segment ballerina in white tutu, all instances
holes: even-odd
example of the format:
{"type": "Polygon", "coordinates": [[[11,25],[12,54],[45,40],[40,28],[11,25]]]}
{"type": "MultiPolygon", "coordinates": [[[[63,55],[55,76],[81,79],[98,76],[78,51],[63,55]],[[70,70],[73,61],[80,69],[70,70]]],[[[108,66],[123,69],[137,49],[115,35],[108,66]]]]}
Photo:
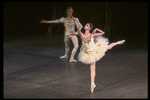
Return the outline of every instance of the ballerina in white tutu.
{"type": "Polygon", "coordinates": [[[84,28],[85,30],[85,34],[82,33],[77,22],[76,22],[75,18],[73,18],[75,22],[78,32],[79,35],[82,41],[82,45],[80,49],[80,52],[78,56],[78,60],[85,64],[90,64],[91,76],[91,93],[93,93],[95,86],[96,88],[95,81],[95,65],[96,61],[100,60],[105,54],[106,51],[117,45],[122,44],[126,41],[124,40],[123,40],[109,44],[109,43],[108,39],[102,36],[104,33],[103,31],[97,28],[94,29],[92,33],[90,33],[91,28],[92,30],[93,25],[91,23],[87,23],[84,28]],[[96,31],[99,31],[99,33],[96,33],[96,31]]]}

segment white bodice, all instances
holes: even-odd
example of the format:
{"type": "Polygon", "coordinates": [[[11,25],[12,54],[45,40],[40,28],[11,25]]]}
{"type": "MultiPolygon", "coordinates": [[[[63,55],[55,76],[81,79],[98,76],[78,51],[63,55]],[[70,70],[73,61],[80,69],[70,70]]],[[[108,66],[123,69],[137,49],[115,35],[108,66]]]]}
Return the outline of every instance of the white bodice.
{"type": "Polygon", "coordinates": [[[83,39],[82,42],[83,46],[85,47],[86,51],[92,51],[96,49],[97,49],[97,47],[94,41],[94,37],[93,39],[90,35],[89,37],[83,39]]]}

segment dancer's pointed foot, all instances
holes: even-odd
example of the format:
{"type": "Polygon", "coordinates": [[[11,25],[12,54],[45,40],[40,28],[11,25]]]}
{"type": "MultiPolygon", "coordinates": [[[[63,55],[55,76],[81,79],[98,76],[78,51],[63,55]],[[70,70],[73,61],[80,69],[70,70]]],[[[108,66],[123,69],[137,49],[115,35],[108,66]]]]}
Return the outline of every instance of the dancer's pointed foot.
{"type": "Polygon", "coordinates": [[[126,41],[124,40],[120,40],[122,41],[118,41],[117,44],[122,44],[126,41]]]}
{"type": "Polygon", "coordinates": [[[60,59],[65,59],[69,58],[65,55],[63,56],[61,56],[60,59]]]}
{"type": "Polygon", "coordinates": [[[126,41],[124,40],[120,40],[122,41],[118,41],[114,43],[112,43],[108,46],[107,50],[109,50],[113,48],[114,46],[122,44],[126,41]]]}
{"type": "Polygon", "coordinates": [[[76,62],[78,61],[74,59],[70,59],[69,62],[76,62]]]}
{"type": "Polygon", "coordinates": [[[95,92],[94,91],[95,86],[96,87],[95,83],[92,83],[91,86],[91,93],[95,92]]]}

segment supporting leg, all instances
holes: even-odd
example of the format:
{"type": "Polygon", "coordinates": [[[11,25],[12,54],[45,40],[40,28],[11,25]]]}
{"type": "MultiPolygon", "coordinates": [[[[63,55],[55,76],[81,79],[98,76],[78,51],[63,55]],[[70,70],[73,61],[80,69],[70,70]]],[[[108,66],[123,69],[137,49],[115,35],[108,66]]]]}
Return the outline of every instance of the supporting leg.
{"type": "Polygon", "coordinates": [[[70,43],[70,38],[66,36],[65,36],[64,40],[65,46],[65,55],[60,57],[61,59],[66,58],[68,58],[69,47],[70,43]]]}
{"type": "Polygon", "coordinates": [[[95,86],[96,88],[95,81],[95,74],[96,76],[95,69],[96,69],[95,66],[95,62],[94,62],[90,65],[91,75],[91,93],[93,93],[95,86]]]}
{"type": "Polygon", "coordinates": [[[76,36],[72,36],[71,40],[72,40],[74,47],[71,54],[70,61],[71,62],[76,62],[78,61],[74,59],[74,57],[78,48],[78,40],[76,36]]]}

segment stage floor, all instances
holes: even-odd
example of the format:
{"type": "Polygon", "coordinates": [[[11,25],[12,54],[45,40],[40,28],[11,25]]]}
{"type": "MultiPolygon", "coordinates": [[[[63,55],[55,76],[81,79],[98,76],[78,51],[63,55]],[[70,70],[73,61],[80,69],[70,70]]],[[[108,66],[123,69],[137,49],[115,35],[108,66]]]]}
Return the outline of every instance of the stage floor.
{"type": "MultiPolygon", "coordinates": [[[[4,41],[3,46],[3,96],[6,100],[6,98],[110,98],[108,99],[115,98],[148,98],[148,52],[147,47],[142,48],[137,46],[135,47],[131,45],[125,44],[114,47],[112,50],[107,51],[105,56],[101,60],[96,63],[96,77],[95,82],[97,86],[94,90],[93,94],[90,93],[90,69],[89,65],[82,64],[81,62],[73,63],[69,63],[69,59],[59,59],[60,56],[64,55],[64,46],[63,37],[60,38],[43,36],[45,37],[39,37],[20,40],[10,40],[4,41]]],[[[75,57],[76,60],[79,52],[79,48],[75,57]]],[[[70,48],[72,51],[72,42],[70,48]]],[[[81,41],[78,45],[81,46],[81,41]]],[[[71,52],[69,52],[69,58],[71,52]]]]}

